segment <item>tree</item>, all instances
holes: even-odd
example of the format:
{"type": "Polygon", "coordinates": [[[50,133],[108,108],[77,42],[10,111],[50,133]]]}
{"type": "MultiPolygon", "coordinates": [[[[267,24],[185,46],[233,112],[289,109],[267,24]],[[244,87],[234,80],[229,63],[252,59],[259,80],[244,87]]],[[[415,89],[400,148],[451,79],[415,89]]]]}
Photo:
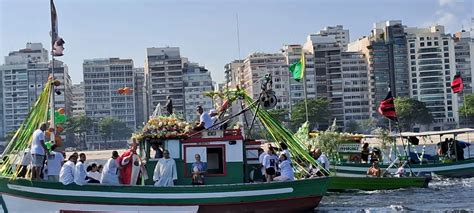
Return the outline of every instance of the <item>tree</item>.
{"type": "MultiPolygon", "coordinates": [[[[332,115],[329,106],[329,100],[322,98],[313,98],[307,100],[308,110],[308,119],[310,123],[310,130],[318,128],[321,123],[327,124],[332,115]]],[[[293,130],[295,130],[300,126],[306,121],[306,113],[304,100],[301,100],[294,105],[291,114],[291,125],[293,130]]]]}
{"type": "Polygon", "coordinates": [[[85,148],[86,146],[86,134],[90,132],[93,128],[94,127],[94,123],[93,119],[90,118],[83,115],[79,115],[81,116],[75,116],[68,120],[65,124],[65,130],[73,132],[79,139],[75,144],[81,148],[85,148]]]}
{"type": "Polygon", "coordinates": [[[273,110],[269,110],[268,112],[272,118],[278,120],[280,123],[285,124],[287,125],[290,120],[289,117],[289,110],[287,109],[271,109],[273,110]]]}
{"type": "Polygon", "coordinates": [[[464,99],[464,103],[460,108],[459,113],[460,111],[460,117],[467,117],[467,120],[471,122],[469,123],[473,123],[474,121],[474,94],[465,94],[464,99]]]}
{"type": "Polygon", "coordinates": [[[350,120],[350,121],[346,123],[346,127],[345,131],[351,133],[359,133],[360,131],[360,127],[357,121],[354,120],[350,120]]]}
{"type": "Polygon", "coordinates": [[[114,140],[123,139],[128,137],[133,133],[132,129],[128,128],[126,124],[115,118],[109,117],[105,118],[104,118],[99,121],[99,132],[103,139],[105,144],[106,148],[108,147],[107,141],[110,140],[114,140]]]}
{"type": "Polygon", "coordinates": [[[406,98],[402,97],[404,98],[399,98],[395,99],[395,106],[400,126],[403,131],[408,131],[412,130],[412,129],[415,124],[426,125],[430,125],[433,121],[433,117],[430,112],[425,103],[412,98],[406,98]]]}

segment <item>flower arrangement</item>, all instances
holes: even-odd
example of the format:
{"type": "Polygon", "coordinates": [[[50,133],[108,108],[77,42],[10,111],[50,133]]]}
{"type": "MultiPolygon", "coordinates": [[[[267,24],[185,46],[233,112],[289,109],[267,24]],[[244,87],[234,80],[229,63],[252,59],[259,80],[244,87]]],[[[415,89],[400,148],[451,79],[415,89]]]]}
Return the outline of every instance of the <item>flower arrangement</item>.
{"type": "Polygon", "coordinates": [[[159,117],[151,118],[144,127],[143,129],[136,133],[132,136],[138,140],[149,139],[182,139],[187,137],[187,133],[191,131],[192,129],[191,125],[188,123],[179,119],[175,116],[165,117],[161,116],[159,117]]]}

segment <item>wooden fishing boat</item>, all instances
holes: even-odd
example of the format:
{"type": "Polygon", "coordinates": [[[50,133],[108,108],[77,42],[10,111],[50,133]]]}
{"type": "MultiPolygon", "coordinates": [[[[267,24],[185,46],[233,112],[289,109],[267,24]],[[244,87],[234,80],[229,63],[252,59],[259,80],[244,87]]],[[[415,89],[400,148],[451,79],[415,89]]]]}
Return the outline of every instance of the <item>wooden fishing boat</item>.
{"type": "Polygon", "coordinates": [[[385,190],[405,188],[420,188],[427,187],[429,182],[431,178],[429,177],[384,177],[380,178],[364,177],[349,177],[333,176],[330,183],[329,187],[329,191],[335,191],[358,190],[385,190]]]}
{"type": "Polygon", "coordinates": [[[327,189],[329,178],[323,178],[309,179],[290,182],[255,183],[241,184],[226,184],[195,186],[156,187],[152,186],[122,186],[100,185],[69,185],[65,186],[60,183],[48,182],[39,182],[22,179],[11,180],[7,177],[0,177],[0,187],[2,198],[1,203],[4,212],[30,212],[34,206],[34,212],[58,212],[79,211],[150,212],[306,212],[311,212],[317,206],[327,189]]]}

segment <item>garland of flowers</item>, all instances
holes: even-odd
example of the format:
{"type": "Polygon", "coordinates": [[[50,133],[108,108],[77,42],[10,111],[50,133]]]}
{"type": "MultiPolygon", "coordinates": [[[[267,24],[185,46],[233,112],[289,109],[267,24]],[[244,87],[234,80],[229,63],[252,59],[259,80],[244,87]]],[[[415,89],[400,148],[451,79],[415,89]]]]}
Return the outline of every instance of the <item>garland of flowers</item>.
{"type": "Polygon", "coordinates": [[[190,124],[182,120],[178,119],[175,115],[172,115],[168,117],[163,116],[152,118],[149,120],[143,129],[133,135],[133,139],[134,138],[138,140],[151,139],[182,139],[186,138],[188,133],[193,129],[190,124]]]}

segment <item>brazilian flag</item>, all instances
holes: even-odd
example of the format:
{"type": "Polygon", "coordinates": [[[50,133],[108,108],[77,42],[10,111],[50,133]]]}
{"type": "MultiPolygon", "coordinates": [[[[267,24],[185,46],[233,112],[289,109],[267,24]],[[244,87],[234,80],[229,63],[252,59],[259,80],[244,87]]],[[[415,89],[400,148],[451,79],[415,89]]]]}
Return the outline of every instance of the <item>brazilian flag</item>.
{"type": "Polygon", "coordinates": [[[294,79],[299,82],[303,77],[304,76],[305,68],[305,57],[304,50],[301,55],[301,56],[300,60],[290,65],[289,69],[292,74],[294,79]]]}

